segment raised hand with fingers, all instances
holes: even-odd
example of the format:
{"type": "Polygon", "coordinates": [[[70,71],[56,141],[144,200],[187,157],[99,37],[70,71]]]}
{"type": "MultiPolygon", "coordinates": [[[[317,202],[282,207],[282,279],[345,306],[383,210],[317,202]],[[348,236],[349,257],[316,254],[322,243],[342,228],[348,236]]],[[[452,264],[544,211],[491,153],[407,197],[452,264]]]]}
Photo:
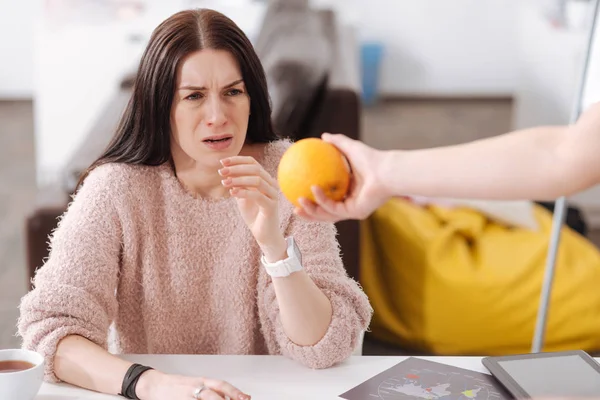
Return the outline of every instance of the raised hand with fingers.
{"type": "Polygon", "coordinates": [[[315,197],[315,202],[305,199],[298,200],[302,207],[295,210],[297,214],[309,220],[335,222],[350,219],[363,219],[369,216],[373,211],[384,203],[390,196],[385,187],[384,177],[378,174],[379,166],[386,161],[383,153],[366,145],[359,141],[351,139],[341,134],[330,134],[326,133],[321,136],[324,141],[331,143],[341,151],[349,162],[352,172],[352,178],[349,191],[344,201],[336,201],[329,199],[320,187],[313,187],[313,193],[315,197]]]}
{"type": "Polygon", "coordinates": [[[276,181],[252,156],[235,156],[221,160],[223,167],[218,173],[223,177],[222,184],[229,189],[231,195],[235,197],[242,217],[267,258],[277,258],[285,253],[287,246],[279,224],[278,207],[278,186],[276,181]]]}

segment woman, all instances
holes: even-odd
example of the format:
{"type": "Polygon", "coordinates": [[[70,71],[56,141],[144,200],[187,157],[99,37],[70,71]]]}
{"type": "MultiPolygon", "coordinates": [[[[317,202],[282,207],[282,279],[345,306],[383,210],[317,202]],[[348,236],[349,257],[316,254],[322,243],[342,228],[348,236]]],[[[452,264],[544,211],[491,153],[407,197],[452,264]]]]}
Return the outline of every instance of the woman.
{"type": "Polygon", "coordinates": [[[23,298],[18,326],[24,347],[42,352],[47,360],[46,380],[62,381],[100,392],[144,399],[244,399],[249,397],[228,383],[202,377],[173,376],[124,361],[108,352],[135,353],[242,354],[283,354],[312,368],[326,368],[349,357],[372,316],[367,297],[346,274],[340,258],[333,224],[310,223],[296,217],[290,204],[284,200],[272,175],[289,142],[279,140],[272,130],[265,74],[248,39],[231,20],[212,10],[190,10],[177,13],[156,27],[140,63],[133,94],[112,142],[83,178],[77,194],[52,237],[50,257],[35,277],[35,289],[23,298]],[[114,322],[115,339],[108,342],[107,333],[114,322]],[[288,268],[279,266],[284,259],[288,268]]]}
{"type": "Polygon", "coordinates": [[[315,203],[303,198],[299,201],[302,207],[296,210],[297,214],[308,220],[333,222],[348,219],[363,219],[393,196],[416,195],[432,197],[483,198],[501,200],[527,199],[542,200],[552,200],[558,197],[571,195],[600,183],[600,103],[596,103],[584,112],[573,126],[544,126],[531,128],[455,146],[407,151],[381,151],[341,135],[324,134],[322,139],[335,145],[344,153],[351,165],[354,177],[352,190],[342,202],[334,202],[326,198],[318,188],[314,189],[315,203]]]}

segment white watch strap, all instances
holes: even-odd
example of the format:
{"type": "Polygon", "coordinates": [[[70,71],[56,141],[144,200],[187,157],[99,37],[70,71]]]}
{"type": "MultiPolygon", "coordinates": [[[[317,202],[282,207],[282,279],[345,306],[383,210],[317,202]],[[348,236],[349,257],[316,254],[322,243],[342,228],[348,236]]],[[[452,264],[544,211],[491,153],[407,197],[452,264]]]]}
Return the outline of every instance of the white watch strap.
{"type": "Polygon", "coordinates": [[[296,250],[293,238],[289,237],[286,238],[287,248],[287,258],[273,263],[268,263],[265,259],[263,254],[261,257],[261,262],[267,273],[273,277],[284,277],[288,276],[294,272],[301,270],[302,268],[301,260],[296,250]]]}

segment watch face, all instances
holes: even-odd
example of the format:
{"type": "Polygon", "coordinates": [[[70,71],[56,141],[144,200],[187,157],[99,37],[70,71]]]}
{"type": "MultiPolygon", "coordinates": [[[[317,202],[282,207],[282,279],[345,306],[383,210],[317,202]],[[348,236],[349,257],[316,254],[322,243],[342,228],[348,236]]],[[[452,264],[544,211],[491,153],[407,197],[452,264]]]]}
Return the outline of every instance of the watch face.
{"type": "Polygon", "coordinates": [[[300,263],[302,266],[302,255],[298,246],[295,241],[296,240],[293,240],[293,244],[294,252],[300,263]]]}

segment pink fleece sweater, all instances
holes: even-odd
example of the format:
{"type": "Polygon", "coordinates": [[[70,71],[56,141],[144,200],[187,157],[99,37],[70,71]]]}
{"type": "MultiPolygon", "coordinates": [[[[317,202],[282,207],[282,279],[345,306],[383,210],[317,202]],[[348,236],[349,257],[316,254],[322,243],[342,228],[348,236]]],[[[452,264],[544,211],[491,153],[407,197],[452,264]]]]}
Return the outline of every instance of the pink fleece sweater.
{"type": "MultiPolygon", "coordinates": [[[[326,368],[347,358],[356,346],[360,332],[368,327],[372,311],[367,298],[356,282],[348,277],[342,264],[334,224],[308,222],[295,216],[291,204],[280,194],[280,222],[284,234],[294,236],[303,254],[303,264],[309,275],[332,302],[333,318],[325,335],[315,346],[299,346],[288,339],[280,321],[278,304],[270,278],[259,264],[260,250],[240,216],[234,199],[211,200],[194,198],[184,190],[168,164],[156,167],[111,164],[97,168],[88,177],[61,220],[51,239],[51,252],[46,263],[36,274],[33,290],[22,299],[18,330],[23,339],[23,347],[41,352],[46,358],[46,381],[58,381],[53,371],[53,359],[58,341],[68,335],[80,335],[115,353],[224,354],[283,354],[311,368],[326,368]],[[113,322],[115,335],[107,334],[113,322]]],[[[258,160],[270,174],[275,177],[279,159],[289,145],[289,141],[277,141],[266,146],[263,158],[258,160]]]]}

